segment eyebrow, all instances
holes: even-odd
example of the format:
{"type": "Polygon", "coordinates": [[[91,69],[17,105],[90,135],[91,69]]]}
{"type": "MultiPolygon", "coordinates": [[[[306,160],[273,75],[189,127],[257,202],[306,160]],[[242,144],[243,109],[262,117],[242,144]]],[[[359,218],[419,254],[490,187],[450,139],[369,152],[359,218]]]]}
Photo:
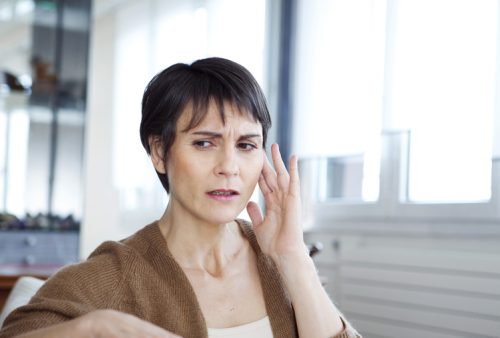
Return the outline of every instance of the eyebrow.
{"type": "MultiPolygon", "coordinates": [[[[207,131],[198,131],[191,133],[194,135],[198,135],[205,136],[213,138],[222,138],[222,134],[220,133],[213,132],[207,131]]],[[[239,139],[262,138],[261,134],[244,134],[239,137],[239,139]]]]}

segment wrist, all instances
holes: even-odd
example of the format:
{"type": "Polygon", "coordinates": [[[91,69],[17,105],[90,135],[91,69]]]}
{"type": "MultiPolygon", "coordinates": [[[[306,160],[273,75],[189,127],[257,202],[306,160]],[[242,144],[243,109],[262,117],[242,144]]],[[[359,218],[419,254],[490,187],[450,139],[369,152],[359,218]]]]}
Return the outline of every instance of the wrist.
{"type": "Polygon", "coordinates": [[[290,254],[276,256],[275,261],[276,264],[280,273],[284,279],[295,279],[301,276],[308,278],[310,278],[311,274],[316,275],[316,268],[313,261],[306,251],[301,252],[289,253],[290,254]]]}
{"type": "Polygon", "coordinates": [[[295,261],[304,262],[310,258],[309,254],[309,250],[304,242],[302,244],[291,246],[292,247],[283,248],[280,250],[270,254],[270,256],[276,264],[280,265],[281,264],[290,264],[290,262],[297,262],[295,261]]]}

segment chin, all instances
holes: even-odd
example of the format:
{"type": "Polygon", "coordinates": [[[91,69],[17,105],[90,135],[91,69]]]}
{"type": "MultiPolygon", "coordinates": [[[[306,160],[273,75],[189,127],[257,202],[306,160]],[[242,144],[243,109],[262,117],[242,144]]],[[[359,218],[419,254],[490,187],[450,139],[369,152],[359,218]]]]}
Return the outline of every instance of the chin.
{"type": "Polygon", "coordinates": [[[241,209],[235,210],[234,208],[231,210],[225,210],[222,208],[216,208],[218,209],[213,208],[205,213],[202,217],[204,219],[209,223],[218,224],[223,224],[228,223],[234,221],[237,217],[242,211],[243,209],[239,210],[241,209]]]}
{"type": "Polygon", "coordinates": [[[235,215],[224,217],[224,215],[215,216],[213,217],[205,218],[207,222],[214,224],[224,224],[232,222],[236,219],[239,214],[235,214],[235,215]]]}

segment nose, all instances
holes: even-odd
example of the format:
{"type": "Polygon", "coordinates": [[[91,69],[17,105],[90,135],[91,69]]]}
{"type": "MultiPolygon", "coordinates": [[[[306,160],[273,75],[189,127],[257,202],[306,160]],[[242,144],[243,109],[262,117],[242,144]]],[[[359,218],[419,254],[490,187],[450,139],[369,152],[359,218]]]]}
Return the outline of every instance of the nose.
{"type": "Polygon", "coordinates": [[[229,176],[235,176],[239,174],[239,166],[237,156],[235,149],[229,149],[221,149],[218,155],[217,163],[214,169],[216,175],[229,176]]]}

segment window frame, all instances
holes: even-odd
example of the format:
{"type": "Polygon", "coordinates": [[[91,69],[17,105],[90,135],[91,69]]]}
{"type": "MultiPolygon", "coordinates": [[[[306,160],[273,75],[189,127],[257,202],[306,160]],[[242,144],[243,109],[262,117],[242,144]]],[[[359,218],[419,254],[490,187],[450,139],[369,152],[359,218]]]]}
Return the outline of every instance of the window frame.
{"type": "Polygon", "coordinates": [[[379,196],[378,200],[374,202],[357,202],[337,200],[330,200],[318,201],[313,199],[313,205],[310,206],[313,224],[333,221],[366,221],[367,219],[381,221],[407,220],[412,221],[423,221],[443,223],[454,222],[500,222],[500,71],[500,7],[500,0],[497,9],[497,27],[496,31],[497,41],[494,115],[493,151],[491,173],[491,196],[489,200],[484,202],[442,203],[430,203],[412,202],[404,199],[407,195],[409,147],[410,135],[408,131],[396,129],[391,124],[392,119],[389,98],[392,94],[393,82],[392,69],[394,50],[397,0],[387,0],[386,17],[384,77],[384,97],[382,113],[382,127],[381,138],[379,196]]]}

